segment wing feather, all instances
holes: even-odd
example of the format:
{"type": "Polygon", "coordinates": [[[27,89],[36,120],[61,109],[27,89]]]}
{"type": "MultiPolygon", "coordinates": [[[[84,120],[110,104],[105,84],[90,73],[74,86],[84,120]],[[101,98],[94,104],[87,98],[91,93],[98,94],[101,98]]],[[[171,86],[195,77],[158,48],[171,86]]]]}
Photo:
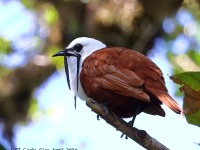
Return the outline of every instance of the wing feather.
{"type": "MultiPolygon", "coordinates": [[[[150,102],[150,99],[148,95],[143,91],[142,84],[140,85],[135,85],[131,84],[131,79],[129,82],[128,79],[124,80],[123,78],[119,78],[118,71],[119,73],[119,69],[117,72],[111,74],[107,74],[101,77],[101,87],[102,87],[118,94],[130,97],[137,98],[137,99],[145,101],[150,102]]],[[[126,74],[123,75],[126,76],[126,74]]]]}
{"type": "MultiPolygon", "coordinates": [[[[150,97],[143,91],[143,87],[144,81],[137,76],[133,71],[123,68],[118,68],[111,64],[107,64],[107,62],[102,63],[102,60],[94,59],[94,56],[93,58],[95,63],[93,63],[92,58],[91,57],[90,61],[86,62],[87,66],[83,66],[82,70],[84,70],[81,72],[84,72],[85,76],[93,78],[93,81],[99,81],[98,84],[99,87],[109,90],[112,92],[125,96],[136,98],[136,99],[148,102],[150,102],[150,97]],[[93,67],[92,64],[94,64],[93,67]],[[87,72],[87,76],[86,74],[87,72]]],[[[90,93],[88,92],[86,91],[86,93],[90,93]]],[[[84,82],[83,80],[82,83],[84,82]]]]}
{"type": "MultiPolygon", "coordinates": [[[[98,88],[102,88],[119,95],[130,97],[133,97],[133,101],[135,99],[147,102],[151,102],[151,105],[155,105],[155,107],[159,106],[159,110],[161,116],[164,116],[164,112],[161,111],[161,107],[159,105],[162,103],[166,104],[172,110],[177,113],[181,113],[181,110],[177,103],[169,95],[165,86],[164,79],[162,75],[162,71],[149,59],[140,53],[138,52],[123,48],[111,47],[113,48],[107,48],[96,51],[85,59],[83,63],[80,79],[84,90],[89,96],[90,94],[94,96],[98,90],[98,88]]],[[[150,113],[152,110],[148,108],[145,111],[150,113]]]]}

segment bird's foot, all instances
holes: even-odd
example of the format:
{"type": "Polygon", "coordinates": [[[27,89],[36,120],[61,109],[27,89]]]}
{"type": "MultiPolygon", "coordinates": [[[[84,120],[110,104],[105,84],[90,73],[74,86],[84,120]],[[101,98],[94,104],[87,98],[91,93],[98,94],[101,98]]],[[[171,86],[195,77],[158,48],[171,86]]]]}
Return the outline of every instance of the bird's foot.
{"type": "Polygon", "coordinates": [[[108,105],[110,103],[106,102],[104,102],[100,104],[103,106],[103,107],[107,115],[109,114],[108,105]]]}
{"type": "Polygon", "coordinates": [[[102,105],[106,113],[107,116],[109,113],[108,106],[108,102],[104,102],[106,103],[102,103],[102,105]]]}
{"type": "Polygon", "coordinates": [[[97,116],[97,120],[99,121],[100,120],[100,116],[98,114],[97,116]]]}
{"type": "Polygon", "coordinates": [[[123,138],[124,134],[125,136],[126,141],[128,138],[128,136],[123,133],[120,137],[121,138],[123,138]]]}
{"type": "MultiPolygon", "coordinates": [[[[134,120],[133,118],[132,120],[127,123],[130,124],[132,126],[133,126],[134,120]]],[[[123,138],[124,134],[125,136],[126,141],[128,138],[128,136],[123,133],[120,137],[123,138]]]]}
{"type": "MultiPolygon", "coordinates": [[[[108,106],[108,102],[105,102],[101,103],[101,104],[103,108],[106,113],[107,116],[109,113],[108,106]]],[[[97,120],[99,121],[100,120],[100,116],[98,114],[97,116],[97,120]]]]}

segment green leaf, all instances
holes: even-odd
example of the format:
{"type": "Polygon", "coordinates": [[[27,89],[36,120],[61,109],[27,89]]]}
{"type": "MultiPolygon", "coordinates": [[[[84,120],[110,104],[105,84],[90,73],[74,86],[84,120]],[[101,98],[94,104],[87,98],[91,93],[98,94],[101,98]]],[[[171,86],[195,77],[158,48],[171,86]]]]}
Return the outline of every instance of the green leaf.
{"type": "Polygon", "coordinates": [[[30,103],[28,114],[28,117],[29,115],[32,119],[31,115],[32,117],[34,114],[38,109],[38,104],[37,100],[33,97],[32,96],[30,103]]]}
{"type": "Polygon", "coordinates": [[[58,17],[59,19],[58,13],[55,7],[49,3],[46,3],[44,9],[44,18],[47,22],[49,24],[54,24],[58,22],[58,17]]]}
{"type": "Polygon", "coordinates": [[[176,74],[170,77],[175,83],[182,85],[179,89],[180,89],[180,91],[184,93],[183,111],[185,115],[188,122],[188,123],[196,125],[200,127],[200,89],[200,72],[183,72],[185,73],[176,74]]]}
{"type": "Polygon", "coordinates": [[[200,72],[183,72],[185,73],[176,74],[174,75],[176,79],[181,81],[181,83],[186,85],[190,87],[194,90],[196,91],[200,90],[200,72]]]}
{"type": "Polygon", "coordinates": [[[189,50],[187,53],[187,54],[191,59],[192,60],[198,65],[200,65],[200,52],[198,51],[193,50],[189,50]]]}
{"type": "Polygon", "coordinates": [[[8,41],[2,38],[0,38],[0,53],[7,54],[11,51],[10,48],[10,41],[8,41]]]}
{"type": "Polygon", "coordinates": [[[200,111],[197,112],[190,115],[186,115],[186,120],[187,118],[188,123],[196,125],[200,127],[200,111]]]}
{"type": "Polygon", "coordinates": [[[176,61],[178,56],[175,54],[174,54],[170,51],[167,52],[167,57],[172,65],[173,67],[173,69],[174,73],[178,73],[183,72],[183,70],[179,65],[178,63],[177,65],[177,61],[176,61]]]}
{"type": "Polygon", "coordinates": [[[63,69],[64,65],[63,59],[60,59],[56,57],[52,58],[54,57],[51,56],[61,50],[60,48],[55,45],[54,45],[50,46],[50,47],[48,51],[48,56],[52,63],[55,64],[57,69],[60,70],[58,69],[63,69]]]}
{"type": "Polygon", "coordinates": [[[32,8],[34,6],[35,2],[35,0],[21,0],[21,3],[27,8],[32,8]]]}
{"type": "Polygon", "coordinates": [[[175,88],[177,89],[175,93],[175,96],[179,97],[183,97],[183,93],[179,90],[178,89],[182,86],[179,85],[175,88]]]}

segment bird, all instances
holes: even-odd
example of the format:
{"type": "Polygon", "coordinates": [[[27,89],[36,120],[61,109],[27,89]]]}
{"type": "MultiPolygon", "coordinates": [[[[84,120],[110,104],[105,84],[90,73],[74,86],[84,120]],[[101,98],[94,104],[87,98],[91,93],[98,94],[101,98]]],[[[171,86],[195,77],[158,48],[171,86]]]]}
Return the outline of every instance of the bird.
{"type": "Polygon", "coordinates": [[[144,55],[137,51],[122,47],[108,47],[100,41],[89,37],[80,37],[73,40],[65,49],[60,51],[53,55],[53,57],[60,56],[64,56],[65,68],[68,86],[73,93],[75,98],[78,97],[84,101],[90,98],[94,99],[97,103],[106,104],[107,109],[113,112],[120,118],[128,118],[133,117],[132,124],[134,123],[136,116],[142,112],[152,115],[158,115],[164,117],[165,115],[165,111],[161,106],[163,103],[167,106],[174,112],[178,114],[182,114],[182,110],[178,104],[168,93],[165,83],[162,71],[154,62],[144,55]]]}

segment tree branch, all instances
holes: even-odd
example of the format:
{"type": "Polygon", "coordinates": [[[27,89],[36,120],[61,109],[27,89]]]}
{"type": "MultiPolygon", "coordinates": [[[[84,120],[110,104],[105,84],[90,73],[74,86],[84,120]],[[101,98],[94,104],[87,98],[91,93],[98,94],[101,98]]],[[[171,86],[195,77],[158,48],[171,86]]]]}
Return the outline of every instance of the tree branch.
{"type": "Polygon", "coordinates": [[[86,105],[89,107],[96,113],[100,116],[108,123],[123,133],[136,142],[143,147],[149,150],[170,150],[158,141],[149,135],[146,131],[137,129],[138,128],[133,127],[129,124],[120,118],[116,116],[113,112],[109,112],[109,113],[105,110],[104,106],[103,106],[92,99],[89,98],[86,102],[86,105]]]}

